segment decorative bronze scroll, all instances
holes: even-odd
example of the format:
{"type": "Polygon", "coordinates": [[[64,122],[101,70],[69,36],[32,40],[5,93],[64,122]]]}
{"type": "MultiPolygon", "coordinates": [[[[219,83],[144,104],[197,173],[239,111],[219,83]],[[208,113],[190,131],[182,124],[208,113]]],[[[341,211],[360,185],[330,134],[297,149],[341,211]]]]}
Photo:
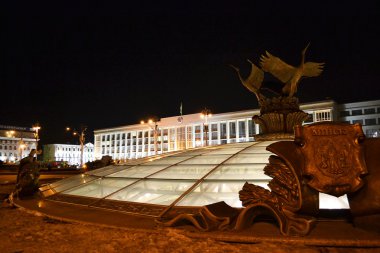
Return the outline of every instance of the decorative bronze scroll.
{"type": "Polygon", "coordinates": [[[256,218],[261,215],[268,215],[274,217],[277,221],[280,227],[280,232],[285,235],[305,235],[308,233],[315,222],[314,218],[310,216],[295,214],[302,208],[302,197],[301,184],[293,167],[287,165],[284,160],[276,156],[269,157],[269,163],[264,169],[265,174],[273,178],[268,185],[271,191],[265,189],[259,186],[252,184],[246,183],[243,188],[239,193],[240,200],[245,207],[240,214],[235,225],[235,229],[240,230],[252,224],[256,218]]]}

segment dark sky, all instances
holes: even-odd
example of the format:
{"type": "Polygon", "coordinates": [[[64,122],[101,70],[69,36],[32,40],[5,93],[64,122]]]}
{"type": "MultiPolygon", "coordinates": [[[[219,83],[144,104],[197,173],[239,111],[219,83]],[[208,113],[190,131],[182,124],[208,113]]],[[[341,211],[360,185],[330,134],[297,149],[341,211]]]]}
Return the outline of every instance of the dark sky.
{"type": "Polygon", "coordinates": [[[324,71],[320,77],[302,80],[297,95],[302,103],[332,98],[340,103],[380,99],[380,44],[379,7],[376,1],[338,1],[341,3],[325,3],[321,1],[304,1],[291,4],[283,3],[288,1],[265,1],[265,4],[252,1],[205,1],[201,4],[190,1],[179,1],[175,4],[161,1],[133,1],[141,4],[125,1],[124,5],[109,4],[93,5],[64,3],[57,5],[50,2],[42,4],[7,1],[1,8],[1,81],[0,125],[30,126],[38,121],[42,127],[41,134],[41,143],[55,143],[68,141],[64,130],[65,126],[79,127],[82,123],[87,125],[89,138],[93,137],[92,130],[136,123],[153,115],[164,117],[178,115],[181,100],[184,114],[195,113],[207,107],[216,113],[257,108],[256,98],[241,85],[235,73],[228,65],[233,64],[240,67],[244,74],[248,74],[249,66],[247,57],[257,64],[261,54],[267,50],[292,65],[299,64],[301,50],[311,41],[306,60],[326,63],[324,71]]]}

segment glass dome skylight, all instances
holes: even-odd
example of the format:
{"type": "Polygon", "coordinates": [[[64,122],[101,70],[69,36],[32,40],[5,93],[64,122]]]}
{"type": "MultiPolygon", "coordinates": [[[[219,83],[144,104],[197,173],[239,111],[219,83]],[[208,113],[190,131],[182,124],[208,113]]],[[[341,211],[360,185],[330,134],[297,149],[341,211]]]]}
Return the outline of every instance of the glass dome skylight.
{"type": "Polygon", "coordinates": [[[264,174],[263,170],[271,153],[265,148],[273,142],[269,141],[262,142],[248,142],[206,147],[165,154],[153,157],[133,160],[121,165],[114,165],[91,171],[50,184],[40,188],[41,191],[47,199],[91,206],[144,214],[155,215],[165,209],[175,207],[181,208],[198,207],[222,201],[233,207],[241,207],[238,193],[246,181],[266,188],[270,178],[264,174]],[[157,207],[157,212],[151,211],[157,207]]]}

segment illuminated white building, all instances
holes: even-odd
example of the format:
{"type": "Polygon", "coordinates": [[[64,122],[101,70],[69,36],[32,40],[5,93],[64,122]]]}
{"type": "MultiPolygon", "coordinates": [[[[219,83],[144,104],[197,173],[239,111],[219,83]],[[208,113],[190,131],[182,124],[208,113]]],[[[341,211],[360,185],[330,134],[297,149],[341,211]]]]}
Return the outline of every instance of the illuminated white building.
{"type": "MultiPolygon", "coordinates": [[[[155,154],[155,144],[154,135],[155,127],[157,130],[157,154],[173,151],[204,146],[206,145],[216,145],[230,143],[253,141],[254,135],[260,132],[259,126],[252,123],[252,116],[260,114],[259,109],[253,109],[251,110],[214,114],[208,118],[208,131],[206,131],[205,122],[205,118],[201,118],[199,113],[172,117],[162,118],[159,121],[146,124],[139,124],[96,130],[94,131],[95,147],[95,159],[99,159],[105,155],[110,155],[115,160],[124,160],[145,157],[155,154]]],[[[300,105],[300,108],[310,115],[309,119],[304,123],[337,120],[337,104],[332,100],[300,105]]]]}
{"type": "Polygon", "coordinates": [[[353,124],[355,123],[359,123],[363,126],[363,130],[367,137],[380,137],[380,100],[373,100],[375,101],[370,101],[351,103],[342,104],[338,106],[339,112],[339,120],[345,122],[353,124]]]}
{"type": "Polygon", "coordinates": [[[0,160],[7,163],[12,163],[17,162],[24,157],[28,156],[31,150],[36,148],[36,141],[34,136],[34,132],[33,128],[2,125],[0,125],[0,160]]]}
{"type": "MultiPolygon", "coordinates": [[[[70,165],[80,165],[81,157],[80,145],[66,144],[50,144],[46,145],[43,145],[43,158],[44,162],[66,162],[70,165]]],[[[83,163],[94,161],[94,146],[91,142],[84,145],[83,152],[83,163]]]]}

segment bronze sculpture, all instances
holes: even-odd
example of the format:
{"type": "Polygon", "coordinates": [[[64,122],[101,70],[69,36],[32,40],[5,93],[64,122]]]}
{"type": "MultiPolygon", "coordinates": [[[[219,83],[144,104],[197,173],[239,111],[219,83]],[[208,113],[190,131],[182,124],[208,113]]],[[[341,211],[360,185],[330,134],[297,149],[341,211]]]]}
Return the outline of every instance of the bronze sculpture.
{"type": "Polygon", "coordinates": [[[251,71],[249,76],[245,80],[240,74],[240,70],[236,67],[231,65],[237,72],[242,84],[250,91],[256,95],[260,108],[260,115],[253,116],[253,121],[260,126],[262,133],[256,136],[256,140],[275,139],[294,138],[293,129],[295,125],[300,124],[306,119],[308,115],[299,109],[298,98],[294,96],[297,90],[297,87],[302,77],[314,77],[320,75],[323,69],[323,63],[305,62],[305,56],[309,43],[301,53],[301,62],[298,67],[291,66],[283,61],[279,58],[272,55],[268,52],[261,56],[260,68],[249,60],[248,61],[251,65],[251,71]],[[265,87],[264,72],[270,73],[286,85],[282,89],[282,95],[275,92],[270,92],[276,96],[264,96],[263,91],[269,89],[265,87]]]}
{"type": "Polygon", "coordinates": [[[297,92],[297,88],[298,84],[302,77],[315,77],[320,75],[323,69],[324,63],[308,62],[305,63],[305,55],[310,43],[309,43],[301,53],[301,61],[299,66],[295,67],[288,64],[283,61],[279,58],[270,54],[267,50],[266,55],[262,55],[260,64],[263,70],[270,73],[286,85],[282,88],[283,94],[287,95],[291,98],[297,92]]]}

